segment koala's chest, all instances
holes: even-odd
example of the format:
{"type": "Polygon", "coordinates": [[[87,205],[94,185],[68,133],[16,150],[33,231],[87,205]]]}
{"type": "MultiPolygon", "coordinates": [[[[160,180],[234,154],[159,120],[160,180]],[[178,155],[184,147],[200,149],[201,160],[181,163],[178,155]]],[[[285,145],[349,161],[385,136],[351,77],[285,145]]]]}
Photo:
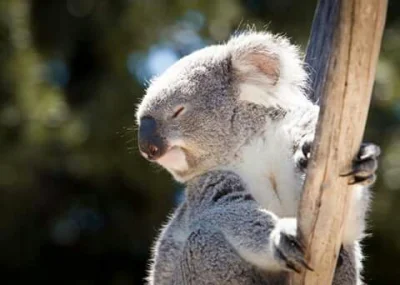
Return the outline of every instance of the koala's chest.
{"type": "Polygon", "coordinates": [[[299,198],[301,193],[302,179],[296,168],[291,150],[290,145],[275,143],[266,143],[263,141],[255,142],[243,150],[242,156],[243,160],[234,167],[246,184],[249,191],[260,205],[264,208],[273,212],[279,216],[284,217],[296,215],[299,198]]]}

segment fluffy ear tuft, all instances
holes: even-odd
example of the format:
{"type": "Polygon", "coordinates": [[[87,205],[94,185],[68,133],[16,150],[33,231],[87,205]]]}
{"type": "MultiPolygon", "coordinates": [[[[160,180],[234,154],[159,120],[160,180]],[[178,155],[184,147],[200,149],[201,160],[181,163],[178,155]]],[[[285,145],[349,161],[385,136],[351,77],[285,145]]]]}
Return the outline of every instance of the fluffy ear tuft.
{"type": "Polygon", "coordinates": [[[242,83],[250,81],[254,83],[267,83],[272,86],[278,82],[280,74],[280,63],[279,56],[267,50],[257,49],[255,47],[247,46],[244,47],[240,46],[234,46],[234,48],[232,51],[232,64],[237,77],[242,83]]]}
{"type": "Polygon", "coordinates": [[[240,34],[230,39],[227,44],[228,49],[231,55],[233,68],[239,82],[241,91],[240,99],[263,105],[281,105],[288,106],[305,102],[309,102],[304,95],[304,91],[306,86],[307,77],[299,51],[297,47],[290,44],[286,38],[274,35],[264,32],[256,32],[248,31],[240,34]]]}
{"type": "Polygon", "coordinates": [[[280,62],[278,57],[276,54],[258,53],[253,53],[249,55],[248,56],[247,61],[252,65],[256,67],[259,71],[267,77],[272,85],[276,84],[279,78],[280,72],[280,62]]]}

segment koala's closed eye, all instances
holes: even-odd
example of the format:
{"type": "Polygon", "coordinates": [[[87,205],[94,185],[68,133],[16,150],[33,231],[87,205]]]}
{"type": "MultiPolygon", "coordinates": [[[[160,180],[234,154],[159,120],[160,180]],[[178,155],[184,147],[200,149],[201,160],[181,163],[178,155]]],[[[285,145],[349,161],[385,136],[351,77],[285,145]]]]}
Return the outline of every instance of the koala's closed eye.
{"type": "Polygon", "coordinates": [[[176,107],[172,116],[173,120],[174,119],[181,115],[185,112],[186,109],[185,106],[180,105],[179,107],[178,105],[177,109],[176,107]]]}

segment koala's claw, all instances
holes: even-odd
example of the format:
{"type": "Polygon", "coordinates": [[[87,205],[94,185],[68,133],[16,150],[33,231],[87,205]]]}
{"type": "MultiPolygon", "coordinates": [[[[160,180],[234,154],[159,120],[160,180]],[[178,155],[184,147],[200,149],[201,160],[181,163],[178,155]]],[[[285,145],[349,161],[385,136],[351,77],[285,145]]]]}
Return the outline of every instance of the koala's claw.
{"type": "Polygon", "coordinates": [[[377,169],[378,165],[378,158],[380,154],[380,149],[377,145],[370,143],[363,143],[360,148],[359,152],[356,157],[353,161],[352,170],[348,173],[340,175],[343,176],[350,176],[349,185],[359,185],[368,186],[374,183],[376,179],[376,175],[375,173],[377,169]]]}
{"type": "Polygon", "coordinates": [[[278,244],[275,245],[275,249],[276,257],[281,264],[287,269],[300,273],[303,268],[313,271],[312,267],[307,263],[304,256],[305,252],[305,247],[301,243],[295,236],[281,232],[278,244]]]}
{"type": "Polygon", "coordinates": [[[299,150],[296,151],[295,157],[297,166],[303,171],[305,171],[307,167],[309,159],[310,159],[311,149],[313,141],[313,138],[311,137],[307,137],[307,138],[302,141],[304,142],[301,142],[299,150]]]}

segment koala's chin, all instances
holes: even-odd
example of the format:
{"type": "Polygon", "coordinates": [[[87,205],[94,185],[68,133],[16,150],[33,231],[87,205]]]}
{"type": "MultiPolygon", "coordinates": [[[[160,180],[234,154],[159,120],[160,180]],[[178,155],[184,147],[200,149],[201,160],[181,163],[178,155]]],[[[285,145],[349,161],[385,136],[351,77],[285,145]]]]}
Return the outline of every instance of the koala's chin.
{"type": "Polygon", "coordinates": [[[202,155],[194,151],[191,151],[185,148],[174,146],[162,156],[156,160],[157,163],[171,173],[175,180],[179,182],[184,183],[193,178],[213,169],[221,163],[217,161],[216,156],[210,155],[202,155]]]}
{"type": "Polygon", "coordinates": [[[157,162],[157,163],[166,169],[176,178],[177,175],[180,176],[179,173],[184,173],[188,171],[189,167],[188,160],[187,162],[187,157],[183,149],[179,147],[172,147],[172,148],[168,150],[165,154],[155,161],[157,162]]]}
{"type": "Polygon", "coordinates": [[[179,182],[184,182],[188,180],[194,176],[194,166],[189,162],[194,160],[190,159],[190,155],[188,151],[178,146],[172,146],[164,154],[154,161],[165,169],[179,182]]]}

